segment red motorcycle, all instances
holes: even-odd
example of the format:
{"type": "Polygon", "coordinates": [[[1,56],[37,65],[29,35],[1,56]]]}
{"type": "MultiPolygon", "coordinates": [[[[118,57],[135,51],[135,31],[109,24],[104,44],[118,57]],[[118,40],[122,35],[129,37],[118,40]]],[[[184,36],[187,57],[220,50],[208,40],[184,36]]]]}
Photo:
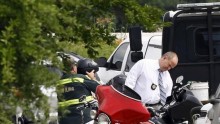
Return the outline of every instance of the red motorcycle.
{"type": "Polygon", "coordinates": [[[122,84],[124,84],[126,77],[125,75],[119,75],[112,79],[113,80],[106,85],[101,85],[97,87],[96,91],[96,95],[98,103],[98,105],[95,110],[91,113],[91,117],[93,117],[95,124],[183,124],[187,123],[190,124],[192,123],[191,110],[195,107],[202,106],[202,104],[187,88],[190,84],[188,83],[182,84],[183,76],[177,78],[175,86],[173,87],[172,94],[167,100],[165,105],[161,107],[159,111],[155,111],[153,108],[147,107],[141,103],[141,98],[136,92],[122,84]]]}
{"type": "Polygon", "coordinates": [[[147,108],[141,103],[141,99],[139,95],[135,92],[129,88],[125,86],[122,86],[123,80],[124,82],[123,76],[117,76],[117,82],[113,81],[114,82],[110,85],[101,85],[97,87],[96,94],[97,99],[98,103],[98,108],[94,114],[94,123],[97,124],[153,124],[149,119],[151,118],[151,114],[147,108]]]}

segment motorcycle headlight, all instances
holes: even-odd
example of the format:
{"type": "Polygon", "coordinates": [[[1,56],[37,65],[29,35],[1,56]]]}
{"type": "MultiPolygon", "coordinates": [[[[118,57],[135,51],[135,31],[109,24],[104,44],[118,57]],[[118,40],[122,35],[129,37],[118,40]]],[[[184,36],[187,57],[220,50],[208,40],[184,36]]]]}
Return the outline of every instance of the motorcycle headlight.
{"type": "Polygon", "coordinates": [[[90,113],[90,117],[93,119],[96,117],[97,111],[95,110],[91,110],[90,113]]]}
{"type": "Polygon", "coordinates": [[[99,115],[97,119],[98,119],[98,124],[110,124],[111,122],[109,118],[106,114],[102,113],[100,114],[99,115]]]}

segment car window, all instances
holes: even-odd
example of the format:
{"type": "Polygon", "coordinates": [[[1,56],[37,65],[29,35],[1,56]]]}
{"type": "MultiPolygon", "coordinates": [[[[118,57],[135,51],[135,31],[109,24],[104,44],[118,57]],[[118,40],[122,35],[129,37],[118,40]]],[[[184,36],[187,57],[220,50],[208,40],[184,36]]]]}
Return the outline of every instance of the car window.
{"type": "Polygon", "coordinates": [[[121,65],[123,61],[125,54],[126,51],[128,47],[129,43],[130,42],[126,42],[122,44],[121,44],[119,48],[118,46],[118,48],[115,52],[111,59],[110,64],[111,66],[110,67],[111,69],[120,70],[121,69],[121,65]]]}
{"type": "Polygon", "coordinates": [[[125,71],[128,72],[129,72],[131,68],[134,64],[134,63],[131,59],[131,55],[132,51],[130,51],[128,57],[127,62],[125,67],[125,71]]]}
{"type": "MultiPolygon", "coordinates": [[[[199,28],[201,29],[197,29],[195,33],[195,41],[196,51],[197,55],[204,55],[202,56],[207,55],[205,56],[209,55],[209,46],[208,29],[206,28],[199,28]]],[[[212,35],[211,40],[212,38],[213,44],[213,54],[219,56],[220,54],[220,29],[218,28],[213,28],[212,35]]]]}
{"type": "Polygon", "coordinates": [[[145,53],[145,57],[144,58],[150,59],[154,59],[156,60],[160,58],[162,54],[162,37],[158,35],[159,36],[153,36],[150,40],[147,48],[145,53]]]}

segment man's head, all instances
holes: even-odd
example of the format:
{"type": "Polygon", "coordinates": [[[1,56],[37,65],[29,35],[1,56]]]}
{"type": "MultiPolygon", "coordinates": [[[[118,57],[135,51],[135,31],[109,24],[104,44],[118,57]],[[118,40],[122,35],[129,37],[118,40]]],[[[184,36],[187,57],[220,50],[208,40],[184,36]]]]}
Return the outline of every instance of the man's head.
{"type": "Polygon", "coordinates": [[[77,72],[77,62],[69,57],[70,58],[63,58],[64,70],[68,73],[76,74],[77,72]]]}
{"type": "Polygon", "coordinates": [[[159,60],[159,64],[161,72],[162,71],[166,71],[171,69],[175,67],[178,63],[178,57],[176,53],[170,51],[168,52],[167,52],[164,54],[163,55],[159,60]]]}
{"type": "Polygon", "coordinates": [[[94,70],[94,73],[98,71],[99,69],[98,64],[93,61],[93,60],[86,58],[87,59],[82,59],[78,61],[78,63],[77,70],[78,74],[86,74],[84,75],[88,74],[85,72],[90,72],[94,70]]]}

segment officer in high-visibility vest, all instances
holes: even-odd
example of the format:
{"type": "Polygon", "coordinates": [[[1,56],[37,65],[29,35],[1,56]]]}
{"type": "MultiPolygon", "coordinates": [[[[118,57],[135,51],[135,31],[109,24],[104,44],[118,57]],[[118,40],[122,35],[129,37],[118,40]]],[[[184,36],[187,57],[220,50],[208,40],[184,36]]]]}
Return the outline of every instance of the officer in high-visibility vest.
{"type": "Polygon", "coordinates": [[[87,108],[83,109],[83,111],[77,109],[77,105],[78,107],[84,103],[79,100],[80,97],[85,96],[86,96],[86,102],[90,101],[94,99],[91,92],[95,93],[96,89],[96,88],[99,84],[95,77],[95,72],[99,71],[98,70],[98,65],[93,61],[89,59],[83,59],[78,61],[77,66],[75,62],[70,62],[72,61],[66,62],[70,64],[70,68],[62,78],[57,84],[58,100],[59,110],[58,114],[59,118],[59,124],[84,124],[92,120],[90,117],[90,112],[91,108],[87,108]],[[68,110],[67,112],[64,110],[68,110]]]}

